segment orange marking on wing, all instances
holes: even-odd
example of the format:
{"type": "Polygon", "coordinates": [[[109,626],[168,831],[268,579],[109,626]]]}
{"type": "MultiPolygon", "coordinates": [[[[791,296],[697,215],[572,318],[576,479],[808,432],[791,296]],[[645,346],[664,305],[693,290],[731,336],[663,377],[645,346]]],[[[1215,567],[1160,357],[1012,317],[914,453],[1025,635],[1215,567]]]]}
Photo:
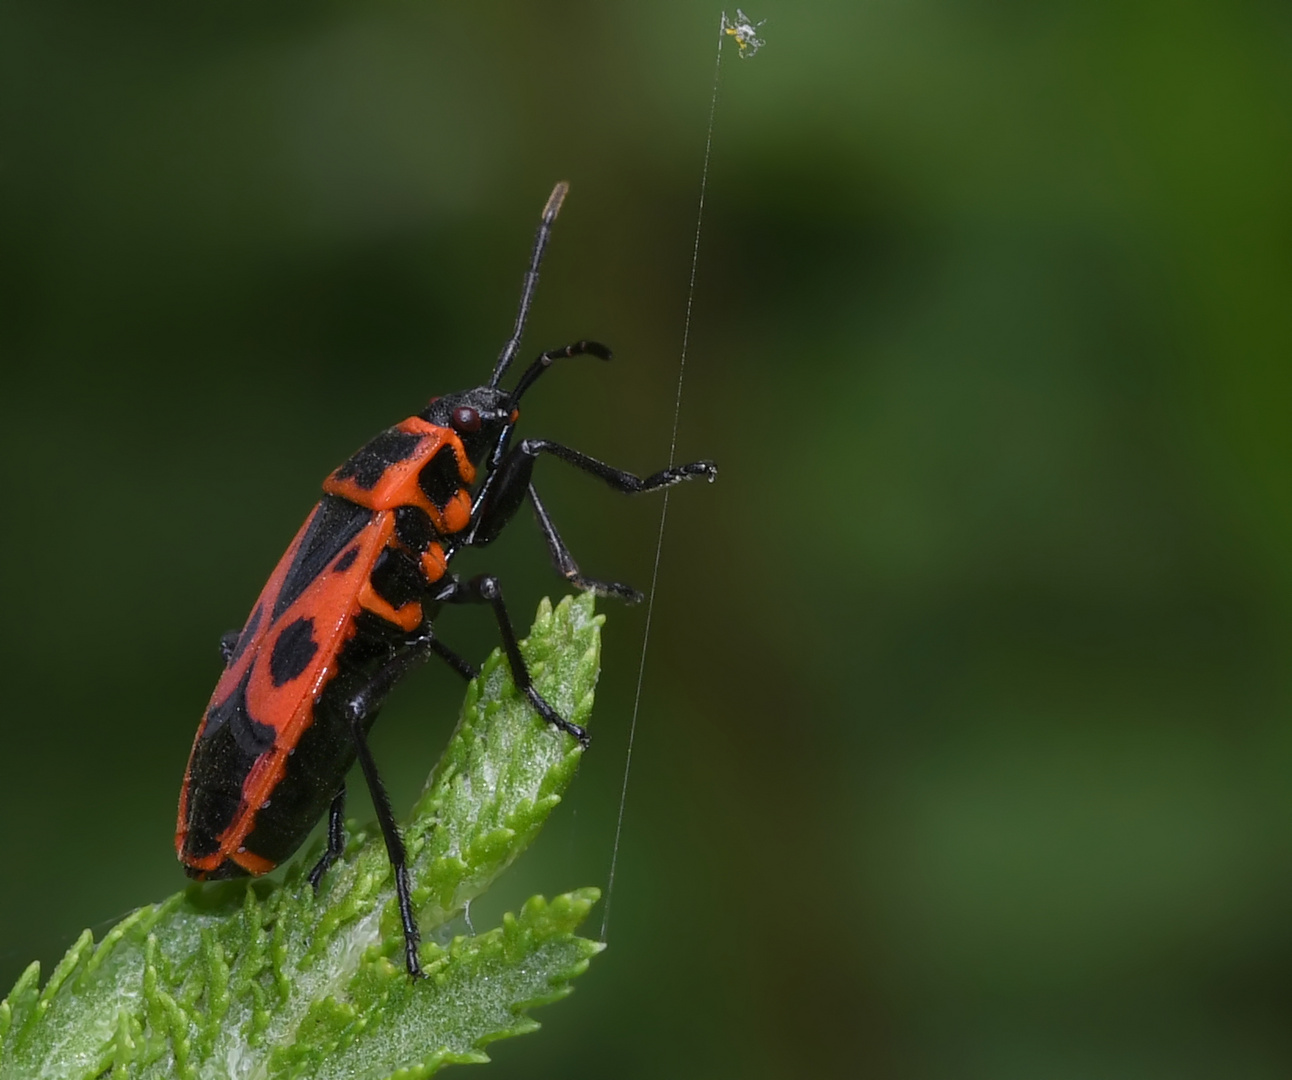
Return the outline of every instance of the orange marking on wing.
{"type": "MultiPolygon", "coordinates": [[[[247,688],[247,709],[252,718],[276,729],[275,745],[256,759],[243,783],[239,808],[228,827],[218,836],[219,846],[215,866],[227,857],[252,873],[260,873],[238,857],[238,851],[254,827],[255,813],[270,796],[284,774],[290,754],[313,719],[313,705],[333,671],[331,665],[348,635],[354,633],[353,617],[359,610],[359,596],[378,557],[394,533],[393,513],[378,514],[357,538],[358,555],[346,570],[338,572],[329,565],[282,614],[269,631],[258,638],[254,670],[247,688]],[[280,687],[274,686],[268,665],[274,642],[285,627],[304,616],[314,620],[313,637],[319,648],[300,675],[280,687]]],[[[206,868],[204,860],[188,860],[188,865],[206,868]]],[[[355,546],[347,544],[341,555],[355,546]]]]}
{"type": "Polygon", "coordinates": [[[189,875],[195,880],[200,881],[207,880],[207,874],[215,869],[224,857],[218,853],[214,856],[181,859],[189,870],[196,870],[201,872],[189,875]]]}
{"type": "Polygon", "coordinates": [[[248,667],[253,664],[272,625],[270,614],[302,541],[318,511],[316,506],[301,525],[287,549],[278,562],[252,608],[247,621],[258,609],[261,614],[255,633],[243,649],[239,658],[222,673],[197,729],[181,792],[175,843],[180,860],[187,865],[198,869],[213,870],[223,861],[224,853],[218,852],[211,856],[199,858],[184,855],[184,848],[188,834],[187,815],[188,791],[193,757],[206,725],[206,717],[213,703],[226,700],[236,689],[248,667]]]}
{"type": "Polygon", "coordinates": [[[260,876],[275,869],[276,864],[267,859],[245,850],[234,851],[230,857],[232,861],[254,876],[260,876]]]}

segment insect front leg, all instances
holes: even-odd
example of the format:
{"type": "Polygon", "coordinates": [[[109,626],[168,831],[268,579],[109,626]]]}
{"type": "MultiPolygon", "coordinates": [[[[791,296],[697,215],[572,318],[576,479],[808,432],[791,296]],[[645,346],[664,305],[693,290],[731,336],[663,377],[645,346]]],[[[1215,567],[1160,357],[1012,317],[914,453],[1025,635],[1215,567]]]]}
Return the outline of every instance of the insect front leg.
{"type": "Polygon", "coordinates": [[[494,540],[516,511],[528,492],[532,491],[530,483],[535,463],[541,454],[549,454],[599,478],[616,490],[628,494],[638,494],[658,490],[697,476],[705,476],[711,481],[717,477],[717,466],[711,461],[702,461],[669,467],[645,478],[614,467],[573,449],[546,439],[527,439],[510,449],[491,475],[474,511],[467,542],[475,546],[483,546],[494,540]]]}
{"type": "Polygon", "coordinates": [[[717,477],[717,467],[712,461],[702,461],[669,467],[645,478],[609,465],[581,452],[547,439],[525,439],[512,452],[535,461],[540,454],[549,454],[602,480],[615,490],[628,494],[637,494],[661,489],[698,476],[705,476],[712,482],[717,477]]]}
{"type": "Polygon", "coordinates": [[[527,439],[507,453],[493,474],[476,507],[467,542],[474,546],[485,546],[496,538],[528,495],[533,506],[553,563],[558,572],[578,588],[636,603],[643,598],[637,590],[623,583],[600,581],[583,575],[531,482],[534,465],[540,453],[550,453],[600,478],[622,493],[640,493],[657,490],[696,476],[716,477],[717,470],[712,462],[702,461],[668,468],[643,479],[559,444],[544,440],[527,439]]]}

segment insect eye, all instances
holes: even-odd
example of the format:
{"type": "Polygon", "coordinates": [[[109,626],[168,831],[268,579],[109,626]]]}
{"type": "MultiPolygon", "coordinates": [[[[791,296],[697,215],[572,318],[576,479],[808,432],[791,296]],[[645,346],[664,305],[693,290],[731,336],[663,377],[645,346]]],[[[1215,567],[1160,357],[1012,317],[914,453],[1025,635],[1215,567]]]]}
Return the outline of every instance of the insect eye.
{"type": "Polygon", "coordinates": [[[478,432],[481,427],[481,417],[476,409],[466,406],[455,408],[452,414],[452,425],[459,432],[470,434],[478,432]]]}

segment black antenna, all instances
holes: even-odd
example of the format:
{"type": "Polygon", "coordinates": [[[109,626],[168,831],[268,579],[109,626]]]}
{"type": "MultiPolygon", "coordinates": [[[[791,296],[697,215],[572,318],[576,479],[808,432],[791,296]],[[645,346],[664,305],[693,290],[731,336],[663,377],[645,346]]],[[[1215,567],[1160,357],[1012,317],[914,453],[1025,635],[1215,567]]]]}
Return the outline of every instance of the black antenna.
{"type": "Polygon", "coordinates": [[[563,180],[555,185],[543,210],[539,227],[536,234],[527,271],[525,276],[517,315],[512,335],[501,352],[489,383],[489,388],[495,388],[518,353],[524,328],[528,315],[538,278],[540,265],[551,235],[551,229],[569,189],[569,184],[563,180]]]}

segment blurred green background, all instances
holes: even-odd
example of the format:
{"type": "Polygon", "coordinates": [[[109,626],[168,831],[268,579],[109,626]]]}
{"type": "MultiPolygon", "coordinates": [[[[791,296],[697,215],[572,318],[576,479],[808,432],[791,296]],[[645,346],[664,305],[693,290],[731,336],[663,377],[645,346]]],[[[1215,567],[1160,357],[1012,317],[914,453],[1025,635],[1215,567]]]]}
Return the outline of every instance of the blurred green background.
{"type": "MultiPolygon", "coordinates": [[[[1292,1074],[1292,725],[1292,424],[1292,11],[1274,2],[763,1],[765,51],[723,67],[678,456],[716,458],[721,481],[677,490],[671,510],[610,929],[610,947],[535,1036],[494,1045],[493,1077],[1285,1077],[1292,1074]]],[[[79,4],[23,0],[0,6],[0,413],[3,747],[0,751],[0,985],[128,910],[185,884],[170,849],[176,796],[192,733],[218,671],[217,637],[237,625],[331,469],[369,436],[441,392],[481,382],[507,333],[537,212],[555,179],[573,182],[538,296],[525,353],[588,335],[614,344],[616,362],[570,361],[530,395],[523,426],[642,472],[665,462],[719,11],[696,2],[79,4]]],[[[573,793],[537,846],[478,907],[479,926],[530,894],[605,882],[645,610],[610,606],[595,742],[573,793]]],[[[648,584],[659,500],[624,500],[550,461],[538,473],[545,498],[587,572],[648,584]]],[[[461,689],[438,667],[407,680],[374,735],[396,805],[407,807],[446,739],[461,689]]],[[[459,570],[498,569],[521,622],[543,594],[562,591],[525,516],[492,550],[462,556],[459,570]]],[[[480,658],[495,640],[485,614],[462,609],[444,617],[447,640],[480,658]]]]}

